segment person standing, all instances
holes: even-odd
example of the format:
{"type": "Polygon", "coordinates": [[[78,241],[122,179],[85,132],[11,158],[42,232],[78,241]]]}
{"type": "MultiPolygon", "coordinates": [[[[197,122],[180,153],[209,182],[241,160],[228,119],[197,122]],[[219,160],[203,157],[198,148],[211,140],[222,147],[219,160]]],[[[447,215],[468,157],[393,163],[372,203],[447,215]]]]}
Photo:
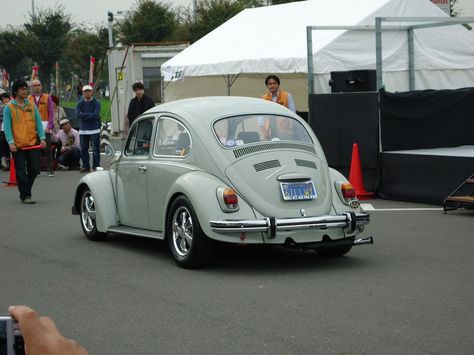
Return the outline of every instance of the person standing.
{"type": "Polygon", "coordinates": [[[54,104],[49,94],[43,93],[42,88],[42,83],[36,79],[32,81],[32,88],[33,93],[28,98],[28,102],[34,102],[39,111],[46,136],[46,150],[45,150],[47,166],[47,177],[53,177],[54,173],[52,165],[52,135],[54,128],[54,104]]]}
{"type": "Polygon", "coordinates": [[[80,154],[80,147],[79,140],[80,142],[79,132],[72,127],[69,119],[62,119],[60,122],[60,130],[58,133],[58,137],[61,142],[61,154],[59,157],[59,166],[63,168],[69,168],[69,170],[73,170],[74,168],[79,166],[80,154]]]}
{"type": "Polygon", "coordinates": [[[22,203],[29,204],[37,203],[31,199],[32,195],[31,191],[35,179],[39,172],[39,149],[25,150],[23,148],[36,145],[39,136],[41,148],[46,148],[45,134],[40,114],[35,104],[27,99],[28,95],[28,86],[26,82],[22,81],[16,81],[12,87],[12,92],[14,99],[8,103],[4,109],[4,130],[14,161],[16,172],[17,183],[22,203]]]}
{"type": "Polygon", "coordinates": [[[274,75],[268,75],[265,80],[265,84],[268,90],[268,92],[263,95],[262,99],[268,100],[282,105],[294,112],[296,112],[295,104],[291,94],[288,92],[280,90],[280,80],[278,76],[274,75]]]}
{"type": "Polygon", "coordinates": [[[6,139],[3,127],[3,110],[6,105],[10,100],[10,95],[6,92],[2,92],[0,95],[0,149],[1,165],[4,171],[9,170],[10,166],[9,167],[10,161],[10,152],[9,145],[6,139]]]}
{"type": "Polygon", "coordinates": [[[81,173],[85,173],[90,171],[89,145],[92,144],[93,156],[93,169],[96,170],[100,165],[100,118],[99,116],[101,107],[100,102],[93,97],[93,88],[89,85],[85,85],[83,88],[83,99],[76,105],[76,117],[78,117],[80,121],[80,131],[79,129],[82,166],[80,170],[81,173]]]}
{"type": "Polygon", "coordinates": [[[145,95],[144,90],[144,86],[142,82],[135,82],[132,86],[135,96],[130,102],[124,124],[124,131],[127,135],[129,129],[136,118],[144,112],[151,108],[155,106],[155,104],[152,99],[145,95]]]}

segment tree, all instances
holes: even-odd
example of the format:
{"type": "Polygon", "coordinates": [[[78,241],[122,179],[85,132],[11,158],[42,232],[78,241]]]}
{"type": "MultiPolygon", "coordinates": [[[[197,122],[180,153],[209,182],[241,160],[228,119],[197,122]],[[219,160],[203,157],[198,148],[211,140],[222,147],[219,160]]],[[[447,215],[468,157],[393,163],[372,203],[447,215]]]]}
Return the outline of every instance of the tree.
{"type": "Polygon", "coordinates": [[[156,42],[165,41],[170,39],[177,24],[176,15],[171,9],[169,5],[151,0],[138,0],[135,6],[128,13],[125,19],[119,22],[118,28],[119,32],[118,36],[120,41],[125,44],[144,42],[156,42]]]}
{"type": "Polygon", "coordinates": [[[26,34],[22,31],[11,28],[4,31],[0,32],[0,67],[3,67],[9,73],[11,81],[19,78],[23,74],[25,67],[26,54],[27,40],[26,34]]]}
{"type": "Polygon", "coordinates": [[[71,28],[70,21],[70,15],[64,13],[64,9],[60,6],[55,9],[40,10],[36,15],[30,14],[30,19],[25,25],[26,30],[28,37],[28,43],[27,52],[33,61],[37,63],[40,67],[40,79],[49,87],[51,73],[56,61],[61,58],[67,45],[67,35],[71,28]]]}
{"type": "Polygon", "coordinates": [[[187,29],[186,40],[193,42],[198,40],[246,8],[250,1],[215,0],[203,0],[198,2],[198,5],[196,11],[196,20],[190,14],[183,25],[187,29]]]}
{"type": "MultiPolygon", "coordinates": [[[[69,33],[68,38],[68,44],[60,61],[60,66],[62,69],[62,75],[64,78],[68,78],[72,75],[76,75],[82,79],[88,78],[89,72],[89,59],[91,55],[99,61],[103,58],[108,45],[107,33],[106,29],[99,28],[96,33],[92,33],[80,28],[76,28],[69,33]]],[[[96,65],[97,70],[98,65],[96,65]]]]}

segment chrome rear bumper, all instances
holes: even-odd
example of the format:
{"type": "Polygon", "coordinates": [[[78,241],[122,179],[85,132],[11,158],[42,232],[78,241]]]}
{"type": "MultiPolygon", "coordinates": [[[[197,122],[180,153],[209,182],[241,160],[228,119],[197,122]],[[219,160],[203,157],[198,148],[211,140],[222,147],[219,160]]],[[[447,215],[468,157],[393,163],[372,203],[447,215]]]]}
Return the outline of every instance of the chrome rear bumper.
{"type": "Polygon", "coordinates": [[[271,237],[275,237],[278,231],[289,231],[314,228],[323,230],[330,228],[345,228],[349,227],[351,232],[355,231],[358,227],[363,226],[369,223],[370,219],[369,214],[361,212],[359,213],[347,212],[340,215],[329,215],[314,217],[292,218],[286,218],[282,219],[273,217],[269,217],[259,220],[232,220],[210,221],[211,230],[218,232],[240,233],[247,232],[258,232],[269,233],[271,237]]]}

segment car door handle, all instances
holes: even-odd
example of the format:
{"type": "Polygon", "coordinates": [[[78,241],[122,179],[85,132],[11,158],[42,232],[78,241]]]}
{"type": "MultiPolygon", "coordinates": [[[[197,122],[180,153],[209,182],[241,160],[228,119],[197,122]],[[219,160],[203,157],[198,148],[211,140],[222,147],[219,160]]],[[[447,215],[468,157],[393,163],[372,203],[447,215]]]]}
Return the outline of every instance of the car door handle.
{"type": "Polygon", "coordinates": [[[139,166],[138,169],[140,172],[146,172],[147,171],[147,167],[145,166],[139,166]]]}

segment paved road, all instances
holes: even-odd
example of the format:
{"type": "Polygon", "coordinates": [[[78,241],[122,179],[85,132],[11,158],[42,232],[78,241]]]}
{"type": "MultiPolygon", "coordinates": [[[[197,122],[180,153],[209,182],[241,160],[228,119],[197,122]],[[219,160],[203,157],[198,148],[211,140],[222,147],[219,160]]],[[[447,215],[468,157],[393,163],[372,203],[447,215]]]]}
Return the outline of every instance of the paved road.
{"type": "MultiPolygon", "coordinates": [[[[183,270],[175,266],[163,242],[129,237],[112,236],[108,242],[94,243],[84,239],[77,217],[70,214],[73,189],[80,173],[65,171],[50,179],[43,175],[36,180],[33,193],[39,204],[31,206],[20,205],[16,188],[0,187],[0,313],[4,313],[10,304],[25,303],[53,317],[67,336],[75,338],[87,347],[91,354],[218,354],[471,354],[474,347],[474,232],[474,211],[451,212],[447,215],[435,210],[417,211],[373,211],[371,227],[366,234],[375,236],[376,245],[355,247],[348,256],[334,260],[321,259],[311,252],[300,252],[275,248],[224,248],[212,268],[196,271],[183,270]]],[[[426,207],[407,203],[373,200],[374,208],[399,208],[426,207]]],[[[7,173],[0,173],[1,181],[8,179],[7,173]]]]}

